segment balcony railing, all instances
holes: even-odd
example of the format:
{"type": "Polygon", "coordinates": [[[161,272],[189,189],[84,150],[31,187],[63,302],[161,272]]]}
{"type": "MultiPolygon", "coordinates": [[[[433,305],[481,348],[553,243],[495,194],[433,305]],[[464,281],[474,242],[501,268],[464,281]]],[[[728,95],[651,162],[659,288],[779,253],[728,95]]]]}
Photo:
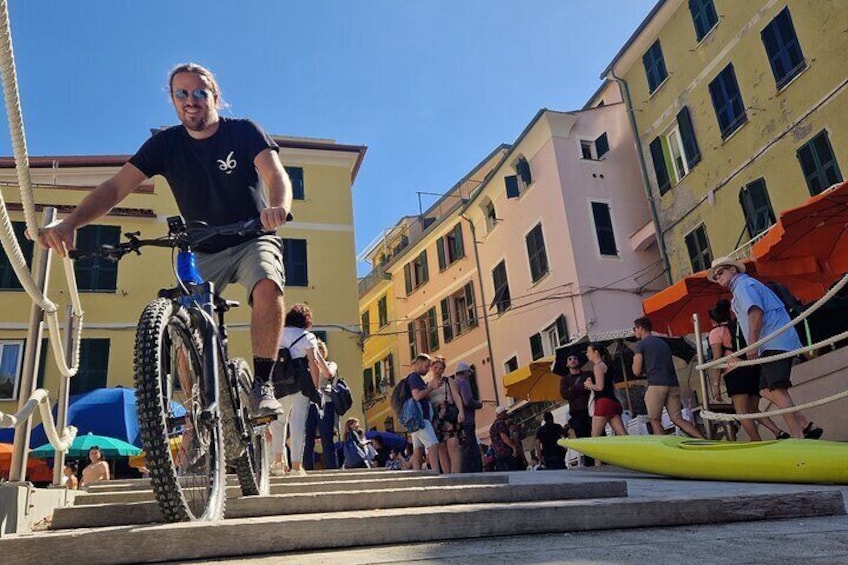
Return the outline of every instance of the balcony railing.
{"type": "Polygon", "coordinates": [[[391,280],[391,275],[387,273],[382,265],[380,265],[375,267],[365,276],[359,279],[358,284],[359,297],[361,298],[382,281],[391,280]]]}

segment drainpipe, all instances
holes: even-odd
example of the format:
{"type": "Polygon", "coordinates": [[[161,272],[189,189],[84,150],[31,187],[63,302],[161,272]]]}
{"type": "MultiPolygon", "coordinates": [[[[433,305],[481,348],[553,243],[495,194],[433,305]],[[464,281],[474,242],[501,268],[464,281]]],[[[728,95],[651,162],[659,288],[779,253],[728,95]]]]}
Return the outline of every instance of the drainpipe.
{"type": "Polygon", "coordinates": [[[621,90],[636,146],[638,160],[643,181],[643,185],[648,202],[652,221],[655,227],[655,233],[665,273],[666,283],[671,286],[672,282],[669,258],[658,216],[655,201],[652,195],[648,172],[641,146],[634,112],[627,82],[622,78],[615,75],[614,69],[610,66],[610,75],[618,84],[621,90]]]}
{"type": "Polygon", "coordinates": [[[483,282],[478,250],[478,243],[476,237],[476,230],[472,220],[463,213],[459,215],[468,222],[471,232],[476,268],[478,275],[478,284],[480,291],[482,310],[482,315],[490,363],[489,363],[494,390],[496,406],[500,405],[499,389],[494,366],[494,358],[488,319],[488,303],[485,297],[483,282]]]}

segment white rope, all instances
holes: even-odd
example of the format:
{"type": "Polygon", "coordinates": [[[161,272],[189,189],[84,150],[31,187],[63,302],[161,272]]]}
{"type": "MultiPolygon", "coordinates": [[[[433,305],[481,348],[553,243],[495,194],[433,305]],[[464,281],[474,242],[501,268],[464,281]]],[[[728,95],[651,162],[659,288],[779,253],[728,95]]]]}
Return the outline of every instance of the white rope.
{"type": "Polygon", "coordinates": [[[769,335],[755,342],[740,350],[709,362],[697,365],[696,370],[705,371],[709,369],[719,369],[733,367],[739,367],[762,364],[793,357],[802,353],[815,350],[834,343],[848,337],[848,332],[844,332],[823,341],[788,352],[776,355],[749,360],[739,360],[741,356],[767,342],[803,321],[816,311],[840,291],[848,282],[848,274],[845,274],[840,281],[815,303],[798,316],[769,335]]]}
{"type": "MultiPolygon", "coordinates": [[[[58,320],[58,307],[43,294],[32,277],[13,229],[3,197],[0,192],[0,242],[21,285],[30,297],[45,313],[49,330],[49,338],[57,365],[63,378],[70,378],[76,374],[79,366],[79,353],[82,329],[83,312],[71,261],[66,255],[63,262],[73,308],[72,315],[77,331],[73,334],[71,367],[67,362],[58,320]]],[[[7,0],[0,0],[0,72],[16,167],[27,231],[34,237],[38,232],[23,122],[12,44],[7,0]]],[[[17,427],[27,422],[37,405],[40,409],[44,429],[51,444],[57,452],[66,452],[76,434],[76,428],[68,426],[60,433],[56,430],[47,393],[44,389],[37,389],[31,395],[20,411],[14,415],[8,415],[0,411],[0,427],[17,427]]]]}
{"type": "Polygon", "coordinates": [[[740,414],[715,413],[708,410],[702,410],[700,413],[702,418],[719,421],[753,420],[792,413],[827,404],[848,397],[848,391],[844,391],[821,399],[804,404],[791,407],[764,412],[740,414]]]}
{"type": "Polygon", "coordinates": [[[13,415],[0,413],[0,428],[9,427],[16,427],[25,422],[32,415],[36,408],[39,408],[44,426],[44,430],[50,443],[57,451],[66,452],[77,435],[77,428],[73,426],[67,426],[60,435],[52,424],[53,420],[48,393],[45,389],[36,389],[19,412],[13,415]]]}

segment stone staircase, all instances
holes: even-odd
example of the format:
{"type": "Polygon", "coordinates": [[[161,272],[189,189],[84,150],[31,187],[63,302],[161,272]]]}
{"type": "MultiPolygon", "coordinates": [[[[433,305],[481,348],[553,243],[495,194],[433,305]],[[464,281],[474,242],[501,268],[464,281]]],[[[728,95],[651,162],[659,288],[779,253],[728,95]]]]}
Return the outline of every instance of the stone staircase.
{"type": "Polygon", "coordinates": [[[259,554],[508,535],[678,525],[845,514],[842,494],[837,488],[670,481],[633,473],[600,470],[498,473],[462,475],[434,475],[423,472],[394,472],[379,470],[314,472],[304,477],[274,477],[270,497],[241,497],[233,478],[228,478],[227,520],[215,523],[164,524],[148,483],[142,480],[116,481],[92,486],[88,492],[78,494],[73,505],[54,511],[50,530],[13,535],[0,538],[0,554],[3,564],[36,563],[59,559],[66,562],[121,563],[203,559],[259,554]]]}

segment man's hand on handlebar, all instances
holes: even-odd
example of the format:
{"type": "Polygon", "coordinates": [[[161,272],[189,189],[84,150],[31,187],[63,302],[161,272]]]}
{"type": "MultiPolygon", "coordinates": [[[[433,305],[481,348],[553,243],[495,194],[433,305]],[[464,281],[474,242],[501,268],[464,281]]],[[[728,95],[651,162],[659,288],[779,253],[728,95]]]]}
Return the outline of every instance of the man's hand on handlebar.
{"type": "Polygon", "coordinates": [[[55,250],[61,257],[66,257],[66,250],[71,250],[75,249],[74,242],[74,237],[75,229],[71,226],[62,220],[57,220],[40,229],[38,234],[37,241],[42,248],[55,250]]]}
{"type": "Polygon", "coordinates": [[[281,206],[264,208],[260,213],[260,220],[264,228],[268,230],[275,230],[286,223],[290,215],[288,210],[281,206]]]}

